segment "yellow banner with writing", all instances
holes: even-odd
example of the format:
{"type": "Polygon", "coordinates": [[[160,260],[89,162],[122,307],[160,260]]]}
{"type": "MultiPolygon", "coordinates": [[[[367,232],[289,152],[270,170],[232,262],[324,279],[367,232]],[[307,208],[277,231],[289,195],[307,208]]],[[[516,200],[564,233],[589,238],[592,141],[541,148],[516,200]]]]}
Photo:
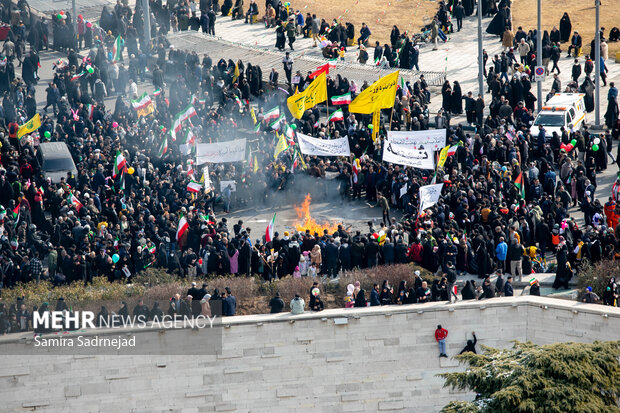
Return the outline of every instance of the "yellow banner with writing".
{"type": "Polygon", "coordinates": [[[439,159],[437,164],[437,168],[442,168],[446,161],[448,156],[448,151],[450,147],[450,145],[448,145],[441,150],[439,155],[439,159]]]}
{"type": "Polygon", "coordinates": [[[394,104],[399,76],[399,70],[395,72],[383,77],[361,92],[349,105],[349,111],[354,113],[369,114],[373,113],[380,109],[392,108],[394,104]]]}
{"type": "Polygon", "coordinates": [[[311,108],[318,104],[327,100],[326,75],[324,73],[319,76],[303,91],[287,98],[287,105],[291,113],[295,118],[300,119],[305,111],[306,110],[311,108]]]}
{"type": "Polygon", "coordinates": [[[20,138],[25,135],[33,132],[38,129],[41,125],[40,115],[37,113],[27,122],[23,125],[19,127],[17,135],[17,138],[20,138]]]}

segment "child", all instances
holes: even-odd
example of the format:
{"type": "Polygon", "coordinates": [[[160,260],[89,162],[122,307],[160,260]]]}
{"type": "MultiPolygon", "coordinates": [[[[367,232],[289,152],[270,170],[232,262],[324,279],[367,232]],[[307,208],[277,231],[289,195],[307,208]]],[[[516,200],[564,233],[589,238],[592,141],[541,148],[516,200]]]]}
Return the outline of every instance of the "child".
{"type": "Polygon", "coordinates": [[[354,299],[351,291],[347,291],[347,294],[344,299],[345,304],[345,308],[353,308],[354,306],[354,299]]]}
{"type": "Polygon", "coordinates": [[[308,276],[311,277],[315,277],[317,276],[317,272],[315,264],[314,263],[309,267],[308,272],[308,276]]]}
{"type": "Polygon", "coordinates": [[[307,276],[308,272],[309,263],[307,257],[308,253],[306,250],[300,257],[299,264],[300,272],[301,276],[307,276]]]}
{"type": "Polygon", "coordinates": [[[296,266],[294,271],[293,273],[293,277],[299,279],[297,278],[301,278],[300,266],[296,266]]]}
{"type": "Polygon", "coordinates": [[[341,47],[338,53],[339,57],[341,62],[345,62],[345,48],[343,47],[341,47]]]}

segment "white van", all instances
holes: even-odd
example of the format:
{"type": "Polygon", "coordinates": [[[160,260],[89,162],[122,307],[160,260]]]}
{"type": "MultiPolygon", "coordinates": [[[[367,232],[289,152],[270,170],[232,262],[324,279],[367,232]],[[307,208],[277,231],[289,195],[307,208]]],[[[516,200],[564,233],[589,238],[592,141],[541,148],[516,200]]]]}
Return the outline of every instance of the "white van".
{"type": "Polygon", "coordinates": [[[584,98],[585,94],[575,93],[556,93],[542,108],[530,129],[530,133],[534,136],[538,136],[540,124],[545,128],[547,137],[551,137],[554,131],[561,135],[561,126],[566,130],[570,130],[570,125],[575,130],[581,130],[585,122],[585,105],[584,98]]]}

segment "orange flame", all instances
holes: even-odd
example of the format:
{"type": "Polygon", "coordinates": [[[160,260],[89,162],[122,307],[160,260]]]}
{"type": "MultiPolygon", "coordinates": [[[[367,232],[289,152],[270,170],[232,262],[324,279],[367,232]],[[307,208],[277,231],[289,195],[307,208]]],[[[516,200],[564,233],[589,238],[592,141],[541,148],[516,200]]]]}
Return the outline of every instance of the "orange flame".
{"type": "Polygon", "coordinates": [[[325,229],[332,235],[338,228],[338,224],[328,222],[318,223],[313,219],[310,213],[311,196],[308,192],[301,206],[294,206],[297,216],[297,221],[295,222],[295,226],[298,231],[304,232],[308,229],[312,234],[316,232],[321,235],[325,229]]]}

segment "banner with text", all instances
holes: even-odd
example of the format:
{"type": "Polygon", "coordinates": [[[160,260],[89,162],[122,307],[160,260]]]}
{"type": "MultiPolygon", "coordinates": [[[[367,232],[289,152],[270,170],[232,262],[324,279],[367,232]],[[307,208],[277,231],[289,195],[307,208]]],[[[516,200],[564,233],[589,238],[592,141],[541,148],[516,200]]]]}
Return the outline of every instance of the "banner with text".
{"type": "Polygon", "coordinates": [[[219,163],[243,161],[245,159],[246,145],[246,138],[231,141],[206,144],[200,144],[196,145],[196,164],[199,165],[209,162],[210,163],[219,163]]]}
{"type": "Polygon", "coordinates": [[[297,133],[297,137],[301,153],[306,155],[329,156],[350,156],[351,154],[348,139],[347,137],[325,140],[327,139],[320,139],[297,133]]]}
{"type": "Polygon", "coordinates": [[[439,184],[431,185],[424,186],[419,188],[420,206],[420,213],[426,209],[431,207],[435,205],[440,198],[443,185],[443,183],[439,184]]]}
{"type": "Polygon", "coordinates": [[[446,129],[438,129],[436,130],[410,131],[388,131],[388,140],[393,143],[400,145],[408,145],[417,150],[421,145],[425,149],[436,151],[439,151],[446,146],[446,129]]]}
{"type": "Polygon", "coordinates": [[[410,145],[406,145],[394,143],[389,140],[384,141],[383,157],[383,161],[400,165],[409,166],[424,169],[435,170],[434,161],[434,153],[432,149],[415,149],[410,145]]]}

